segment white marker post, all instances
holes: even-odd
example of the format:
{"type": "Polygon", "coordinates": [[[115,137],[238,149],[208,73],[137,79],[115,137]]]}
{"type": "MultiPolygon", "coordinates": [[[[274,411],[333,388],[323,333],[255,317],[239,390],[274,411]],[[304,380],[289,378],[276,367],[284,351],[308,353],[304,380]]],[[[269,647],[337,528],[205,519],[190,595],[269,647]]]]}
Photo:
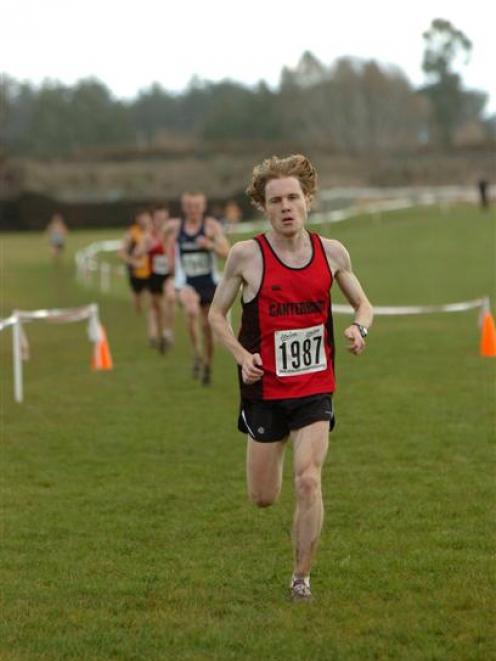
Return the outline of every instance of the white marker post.
{"type": "Polygon", "coordinates": [[[106,293],[110,292],[111,286],[111,265],[105,262],[100,262],[100,290],[106,293]]]}
{"type": "Polygon", "coordinates": [[[22,355],[22,334],[21,319],[17,315],[12,329],[13,347],[13,359],[14,381],[14,393],[15,401],[19,403],[23,402],[23,390],[22,355]]]}

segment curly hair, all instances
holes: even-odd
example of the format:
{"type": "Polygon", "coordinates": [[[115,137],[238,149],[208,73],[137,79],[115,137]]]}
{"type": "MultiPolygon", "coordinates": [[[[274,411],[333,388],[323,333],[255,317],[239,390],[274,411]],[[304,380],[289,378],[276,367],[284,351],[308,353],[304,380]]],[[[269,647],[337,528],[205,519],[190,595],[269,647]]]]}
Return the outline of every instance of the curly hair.
{"type": "Polygon", "coordinates": [[[263,211],[265,204],[265,189],[268,182],[273,179],[288,177],[294,177],[298,179],[304,194],[311,200],[314,196],[316,192],[318,179],[316,170],[308,158],[300,154],[295,154],[284,158],[280,158],[276,156],[266,159],[260,164],[254,167],[250,184],[245,191],[255,206],[263,211]]]}

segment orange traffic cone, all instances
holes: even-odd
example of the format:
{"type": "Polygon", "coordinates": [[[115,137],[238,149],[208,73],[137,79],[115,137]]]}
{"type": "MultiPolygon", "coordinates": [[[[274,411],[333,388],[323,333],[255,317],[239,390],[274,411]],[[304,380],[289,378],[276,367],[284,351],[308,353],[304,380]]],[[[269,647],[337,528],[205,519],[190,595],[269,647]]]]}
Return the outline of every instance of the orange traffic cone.
{"type": "Polygon", "coordinates": [[[104,327],[100,325],[100,339],[95,343],[91,366],[95,370],[112,370],[113,366],[112,358],[106,334],[104,327]]]}
{"type": "Polygon", "coordinates": [[[496,357],[496,329],[494,319],[492,315],[488,310],[483,314],[482,325],[482,329],[480,347],[480,355],[484,357],[496,357]]]}

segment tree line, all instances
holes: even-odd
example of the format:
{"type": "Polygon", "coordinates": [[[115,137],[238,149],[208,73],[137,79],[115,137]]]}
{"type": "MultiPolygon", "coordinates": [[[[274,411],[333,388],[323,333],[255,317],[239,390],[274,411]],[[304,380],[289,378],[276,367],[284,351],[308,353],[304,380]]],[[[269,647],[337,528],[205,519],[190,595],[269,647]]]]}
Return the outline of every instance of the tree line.
{"type": "Polygon", "coordinates": [[[423,67],[428,83],[416,89],[399,69],[352,58],[341,58],[328,67],[310,52],[305,52],[295,68],[283,68],[277,89],[270,89],[263,81],[253,88],[234,81],[209,82],[194,78],[182,93],[174,94],[155,83],[129,101],[117,99],[101,81],[89,77],[71,86],[47,80],[39,87],[3,75],[0,80],[0,144],[7,154],[36,157],[64,157],[95,149],[134,147],[144,150],[167,145],[179,140],[212,143],[231,141],[249,144],[255,141],[274,141],[318,147],[353,154],[410,149],[425,145],[449,147],[464,126],[476,127],[483,139],[493,137],[494,122],[484,120],[483,111],[488,97],[484,92],[464,89],[461,78],[453,69],[460,54],[469,55],[472,45],[466,36],[447,21],[437,19],[423,36],[425,45],[423,67]]]}

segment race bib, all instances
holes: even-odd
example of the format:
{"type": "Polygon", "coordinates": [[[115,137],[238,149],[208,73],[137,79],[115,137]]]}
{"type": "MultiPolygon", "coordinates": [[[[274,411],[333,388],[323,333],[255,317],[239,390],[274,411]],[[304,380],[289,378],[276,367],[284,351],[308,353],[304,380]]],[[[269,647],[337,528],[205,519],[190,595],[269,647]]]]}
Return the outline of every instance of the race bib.
{"type": "Polygon", "coordinates": [[[324,324],[302,329],[277,331],[274,336],[275,340],[276,372],[277,376],[287,376],[310,373],[325,370],[327,366],[327,359],[324,347],[324,324]]]}
{"type": "Polygon", "coordinates": [[[159,275],[167,275],[169,271],[168,270],[168,261],[166,255],[154,255],[152,261],[152,272],[159,275]]]}
{"type": "Polygon", "coordinates": [[[197,253],[185,254],[182,256],[182,260],[184,271],[187,277],[193,277],[207,275],[211,272],[210,253],[198,252],[197,253]]]}

